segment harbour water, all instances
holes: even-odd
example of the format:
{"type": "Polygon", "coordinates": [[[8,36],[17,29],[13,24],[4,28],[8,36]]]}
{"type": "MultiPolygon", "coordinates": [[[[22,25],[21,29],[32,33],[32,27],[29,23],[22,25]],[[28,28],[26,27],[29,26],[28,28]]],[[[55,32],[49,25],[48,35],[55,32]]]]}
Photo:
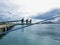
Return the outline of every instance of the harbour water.
{"type": "Polygon", "coordinates": [[[38,24],[30,26],[29,26],[22,29],[18,29],[23,26],[18,25],[12,28],[13,29],[17,29],[14,31],[12,31],[3,36],[0,40],[0,45],[60,45],[60,24],[38,24]]]}

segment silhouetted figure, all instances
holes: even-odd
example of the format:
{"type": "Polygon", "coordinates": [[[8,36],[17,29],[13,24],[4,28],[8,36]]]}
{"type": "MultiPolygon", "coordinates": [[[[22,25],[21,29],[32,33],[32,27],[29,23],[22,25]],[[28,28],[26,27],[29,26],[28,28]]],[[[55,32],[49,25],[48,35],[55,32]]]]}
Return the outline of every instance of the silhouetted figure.
{"type": "Polygon", "coordinates": [[[28,22],[31,23],[33,21],[31,20],[28,22]]]}
{"type": "Polygon", "coordinates": [[[28,23],[28,19],[26,19],[26,23],[28,23]]]}
{"type": "Polygon", "coordinates": [[[24,23],[24,18],[22,18],[21,21],[21,23],[24,23]]]}

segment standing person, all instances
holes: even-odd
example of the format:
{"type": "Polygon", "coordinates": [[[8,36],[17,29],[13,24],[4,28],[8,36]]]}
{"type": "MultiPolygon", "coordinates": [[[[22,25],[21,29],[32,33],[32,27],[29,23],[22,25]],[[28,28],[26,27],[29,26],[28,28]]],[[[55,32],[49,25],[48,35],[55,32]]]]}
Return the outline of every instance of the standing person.
{"type": "Polygon", "coordinates": [[[26,19],[26,23],[28,23],[28,19],[26,19]]]}
{"type": "Polygon", "coordinates": [[[28,22],[31,23],[33,21],[31,20],[28,22]]]}
{"type": "Polygon", "coordinates": [[[21,23],[24,23],[24,16],[21,20],[21,23]]]}

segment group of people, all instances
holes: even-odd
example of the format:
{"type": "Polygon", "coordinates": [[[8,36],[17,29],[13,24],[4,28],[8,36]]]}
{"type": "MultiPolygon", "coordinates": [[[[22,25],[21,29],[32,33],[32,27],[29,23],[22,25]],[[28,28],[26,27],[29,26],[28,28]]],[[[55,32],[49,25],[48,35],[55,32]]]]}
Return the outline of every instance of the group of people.
{"type": "Polygon", "coordinates": [[[25,23],[31,23],[32,21],[33,20],[28,20],[27,18],[25,22],[23,17],[21,20],[21,23],[27,22],[25,23]]]}

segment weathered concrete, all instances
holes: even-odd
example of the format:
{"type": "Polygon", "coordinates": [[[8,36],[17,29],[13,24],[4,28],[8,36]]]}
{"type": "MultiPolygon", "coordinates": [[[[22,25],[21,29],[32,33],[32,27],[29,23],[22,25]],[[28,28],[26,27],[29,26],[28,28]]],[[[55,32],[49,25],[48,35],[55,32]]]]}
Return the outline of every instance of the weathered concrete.
{"type": "Polygon", "coordinates": [[[13,25],[11,24],[2,24],[4,25],[0,25],[0,32],[4,32],[10,30],[8,29],[12,28],[13,25]]]}

